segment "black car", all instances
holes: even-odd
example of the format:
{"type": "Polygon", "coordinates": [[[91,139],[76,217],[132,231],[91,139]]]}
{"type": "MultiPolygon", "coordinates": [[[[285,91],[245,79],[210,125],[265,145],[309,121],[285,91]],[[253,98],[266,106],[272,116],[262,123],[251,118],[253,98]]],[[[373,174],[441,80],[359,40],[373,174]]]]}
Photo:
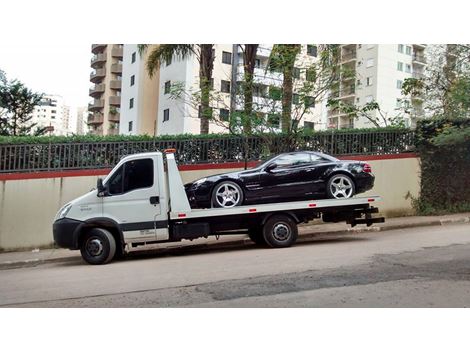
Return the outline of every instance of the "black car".
{"type": "Polygon", "coordinates": [[[345,199],[373,188],[375,178],[371,171],[370,165],[360,161],[348,161],[340,160],[322,153],[306,151],[300,151],[281,154],[270,159],[253,169],[210,176],[206,177],[185,185],[185,189],[192,208],[229,207],[248,204],[255,204],[328,198],[345,199]]]}

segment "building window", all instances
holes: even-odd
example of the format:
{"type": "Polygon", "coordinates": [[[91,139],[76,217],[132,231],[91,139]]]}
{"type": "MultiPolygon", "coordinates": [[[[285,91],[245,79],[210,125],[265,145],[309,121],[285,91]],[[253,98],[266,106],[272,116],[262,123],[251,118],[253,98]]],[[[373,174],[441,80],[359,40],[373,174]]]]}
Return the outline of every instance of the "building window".
{"type": "Polygon", "coordinates": [[[404,49],[404,45],[402,44],[398,44],[398,51],[399,53],[403,53],[404,49]]]}
{"type": "Polygon", "coordinates": [[[307,54],[310,56],[317,57],[317,46],[315,45],[307,45],[307,54]]]}
{"type": "Polygon", "coordinates": [[[402,89],[403,81],[401,80],[397,80],[397,81],[396,85],[397,89],[402,89]]]}
{"type": "Polygon", "coordinates": [[[129,103],[129,109],[132,109],[134,106],[134,98],[130,98],[129,103]]]}
{"type": "Polygon", "coordinates": [[[373,83],[373,77],[367,77],[366,80],[366,86],[371,86],[373,83]]]}
{"type": "Polygon", "coordinates": [[[374,59],[372,58],[368,58],[370,59],[367,59],[366,67],[369,68],[374,66],[374,59]]]}
{"type": "Polygon", "coordinates": [[[171,89],[171,81],[166,81],[164,85],[164,94],[169,94],[171,89]]]}
{"type": "Polygon", "coordinates": [[[411,55],[412,50],[411,46],[406,46],[406,53],[407,55],[411,55]]]}
{"type": "Polygon", "coordinates": [[[403,71],[403,63],[401,62],[397,62],[397,70],[399,71],[403,71]]]}
{"type": "Polygon", "coordinates": [[[51,113],[56,113],[56,110],[51,110],[51,113]]]}
{"type": "Polygon", "coordinates": [[[311,96],[305,96],[305,107],[307,108],[311,108],[315,107],[315,98],[311,96]]]}
{"type": "Polygon", "coordinates": [[[131,132],[133,128],[133,121],[129,121],[128,124],[128,131],[131,132]]]}
{"type": "Polygon", "coordinates": [[[398,98],[396,100],[396,108],[399,109],[402,107],[402,100],[398,98]]]}
{"type": "Polygon", "coordinates": [[[357,79],[356,84],[357,87],[361,86],[361,80],[359,79],[357,79]]]}
{"type": "Polygon", "coordinates": [[[225,109],[220,109],[219,116],[222,121],[229,121],[229,110],[225,109]]]}
{"type": "Polygon", "coordinates": [[[268,114],[267,116],[267,120],[268,126],[273,127],[274,127],[278,128],[280,125],[280,115],[278,114],[268,114]]]}
{"type": "MultiPolygon", "coordinates": [[[[53,115],[51,115],[51,119],[55,119],[55,116],[53,115]]],[[[44,117],[45,117],[45,116],[44,115],[44,117]]]]}
{"type": "Polygon", "coordinates": [[[133,52],[131,56],[131,63],[135,63],[136,59],[136,52],[133,52]]]}
{"type": "Polygon", "coordinates": [[[274,100],[281,100],[282,92],[281,88],[275,87],[276,86],[273,86],[269,87],[269,98],[270,98],[274,100]]]}
{"type": "Polygon", "coordinates": [[[221,92],[226,93],[230,93],[230,81],[221,80],[221,92]]]}
{"type": "Polygon", "coordinates": [[[314,130],[314,122],[306,121],[304,121],[304,129],[309,130],[314,130]]]}
{"type": "Polygon", "coordinates": [[[310,82],[315,82],[316,78],[316,70],[311,68],[310,68],[306,70],[306,80],[310,82]]]}
{"type": "Polygon", "coordinates": [[[298,105],[300,101],[300,97],[299,94],[295,94],[294,92],[293,96],[293,100],[292,100],[294,105],[298,105]]]}
{"type": "Polygon", "coordinates": [[[130,86],[133,86],[135,83],[135,75],[132,75],[130,78],[130,86]]]}
{"type": "Polygon", "coordinates": [[[261,60],[259,59],[255,59],[255,68],[261,68],[261,60]]]}
{"type": "Polygon", "coordinates": [[[168,121],[169,121],[169,109],[165,109],[163,112],[163,122],[168,121]]]}
{"type": "Polygon", "coordinates": [[[297,79],[300,79],[300,68],[294,67],[293,72],[293,77],[297,79]]]}
{"type": "Polygon", "coordinates": [[[411,65],[410,64],[406,64],[405,68],[405,72],[410,73],[411,73],[411,65]]]}
{"type": "Polygon", "coordinates": [[[223,51],[222,54],[222,63],[227,64],[231,64],[232,62],[232,53],[223,51]]]}

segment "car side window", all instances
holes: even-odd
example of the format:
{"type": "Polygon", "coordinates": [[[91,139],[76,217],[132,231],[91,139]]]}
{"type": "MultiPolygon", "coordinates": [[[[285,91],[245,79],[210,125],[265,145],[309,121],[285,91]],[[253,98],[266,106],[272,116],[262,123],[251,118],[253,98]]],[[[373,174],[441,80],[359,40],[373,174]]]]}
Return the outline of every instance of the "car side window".
{"type": "Polygon", "coordinates": [[[154,177],[153,168],[153,163],[152,159],[142,159],[138,160],[131,160],[122,165],[113,175],[108,184],[108,190],[110,195],[114,195],[126,193],[136,189],[147,188],[152,186],[154,177]]]}
{"type": "Polygon", "coordinates": [[[310,155],[305,153],[291,153],[293,154],[289,154],[279,157],[281,158],[276,159],[275,162],[277,166],[277,168],[283,168],[295,166],[303,165],[311,163],[310,155]]]}
{"type": "Polygon", "coordinates": [[[318,155],[314,154],[310,154],[311,162],[313,163],[317,163],[324,162],[327,160],[322,157],[318,155]]]}

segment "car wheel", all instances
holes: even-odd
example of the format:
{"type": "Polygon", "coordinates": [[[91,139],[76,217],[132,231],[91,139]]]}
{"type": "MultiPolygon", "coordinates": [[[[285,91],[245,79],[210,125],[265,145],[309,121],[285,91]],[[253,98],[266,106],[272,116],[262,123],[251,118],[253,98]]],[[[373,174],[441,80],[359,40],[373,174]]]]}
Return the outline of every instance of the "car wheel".
{"type": "Polygon", "coordinates": [[[298,230],[297,225],[290,216],[284,215],[273,215],[268,219],[263,227],[263,237],[267,245],[271,247],[276,248],[288,247],[292,245],[297,240],[298,234],[298,230]]]}
{"type": "Polygon", "coordinates": [[[212,206],[218,208],[230,208],[236,206],[241,205],[243,200],[243,192],[241,188],[237,183],[230,181],[224,181],[217,185],[214,189],[212,193],[212,206]]]}
{"type": "Polygon", "coordinates": [[[264,246],[267,244],[266,243],[263,236],[262,228],[260,227],[255,227],[249,229],[248,235],[251,241],[252,241],[257,245],[264,246]]]}
{"type": "Polygon", "coordinates": [[[330,178],[327,184],[327,192],[328,198],[339,199],[347,199],[352,197],[355,193],[355,187],[354,183],[350,177],[346,175],[342,174],[336,174],[330,178]]]}
{"type": "Polygon", "coordinates": [[[92,264],[105,264],[112,260],[116,252],[116,242],[114,238],[111,233],[107,230],[100,228],[94,228],[87,234],[82,242],[80,250],[82,257],[87,263],[92,264]]]}

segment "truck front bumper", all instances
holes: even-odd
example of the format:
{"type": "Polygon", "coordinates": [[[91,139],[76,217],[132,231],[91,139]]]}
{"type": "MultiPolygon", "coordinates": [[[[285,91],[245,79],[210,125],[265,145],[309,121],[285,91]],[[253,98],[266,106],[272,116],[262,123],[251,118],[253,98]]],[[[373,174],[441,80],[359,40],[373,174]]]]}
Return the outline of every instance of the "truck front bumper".
{"type": "Polygon", "coordinates": [[[78,240],[78,235],[79,233],[78,228],[84,223],[80,221],[67,218],[63,218],[55,221],[53,225],[53,235],[54,241],[59,247],[71,249],[79,249],[78,240]]]}

